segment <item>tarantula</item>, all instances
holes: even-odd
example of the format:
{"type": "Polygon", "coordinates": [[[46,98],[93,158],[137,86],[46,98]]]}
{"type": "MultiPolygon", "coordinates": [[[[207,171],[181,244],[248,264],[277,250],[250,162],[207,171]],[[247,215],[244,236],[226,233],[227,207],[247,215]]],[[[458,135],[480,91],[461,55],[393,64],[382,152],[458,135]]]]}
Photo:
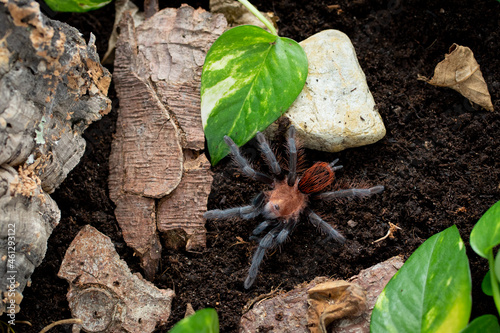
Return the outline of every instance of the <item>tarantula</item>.
{"type": "Polygon", "coordinates": [[[225,136],[224,140],[229,147],[233,159],[244,174],[250,178],[270,185],[272,189],[262,192],[255,197],[250,205],[221,210],[217,209],[208,211],[203,215],[207,219],[225,219],[236,217],[251,219],[261,215],[266,219],[254,229],[252,238],[256,238],[259,242],[258,247],[253,256],[248,275],[244,283],[245,290],[250,288],[256,279],[259,267],[267,251],[285,242],[299,221],[301,215],[305,215],[312,224],[328,235],[328,239],[332,238],[341,243],[345,243],[345,238],[329,224],[323,220],[307,206],[310,200],[331,200],[336,198],[357,197],[363,197],[382,192],[385,187],[379,186],[359,189],[355,188],[319,193],[330,185],[334,179],[334,172],[343,166],[336,166],[338,159],[330,163],[318,162],[305,171],[301,178],[297,176],[297,156],[300,151],[297,147],[295,136],[295,128],[290,126],[288,132],[288,174],[285,178],[276,157],[262,133],[258,132],[256,136],[263,157],[274,177],[256,171],[252,168],[247,160],[241,155],[238,147],[230,137],[225,136]],[[260,238],[256,237],[269,227],[273,228],[264,237],[260,238]]]}

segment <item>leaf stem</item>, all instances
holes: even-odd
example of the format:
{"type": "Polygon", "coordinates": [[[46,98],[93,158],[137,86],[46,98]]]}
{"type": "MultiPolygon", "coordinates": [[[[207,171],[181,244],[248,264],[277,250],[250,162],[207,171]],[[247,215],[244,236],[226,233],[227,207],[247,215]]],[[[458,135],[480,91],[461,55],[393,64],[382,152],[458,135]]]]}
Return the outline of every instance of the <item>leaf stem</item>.
{"type": "Polygon", "coordinates": [[[498,312],[500,315],[500,294],[499,285],[495,272],[495,262],[492,248],[488,254],[488,259],[490,270],[490,275],[493,294],[494,301],[498,312]]]}
{"type": "Polygon", "coordinates": [[[254,15],[266,26],[273,35],[278,36],[277,32],[272,23],[267,19],[258,11],[256,7],[255,7],[247,0],[237,0],[242,4],[254,15]]]}

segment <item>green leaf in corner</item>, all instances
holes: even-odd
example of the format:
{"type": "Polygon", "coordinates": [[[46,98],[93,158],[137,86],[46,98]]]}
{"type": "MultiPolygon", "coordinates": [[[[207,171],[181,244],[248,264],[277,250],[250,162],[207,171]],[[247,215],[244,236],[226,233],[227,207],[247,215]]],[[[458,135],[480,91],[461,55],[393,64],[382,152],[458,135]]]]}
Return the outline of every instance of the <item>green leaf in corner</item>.
{"type": "Polygon", "coordinates": [[[380,295],[373,311],[371,319],[371,332],[458,332],[467,326],[471,310],[471,280],[469,266],[464,244],[455,225],[427,239],[410,257],[407,261],[389,282],[380,295]]]}
{"type": "Polygon", "coordinates": [[[45,0],[46,3],[52,10],[60,12],[85,12],[98,9],[110,3],[113,0],[45,0]]]}
{"type": "Polygon", "coordinates": [[[254,136],[257,131],[262,131],[283,114],[298,96],[304,86],[308,71],[307,57],[301,46],[293,40],[276,36],[256,26],[246,25],[232,28],[220,36],[212,46],[206,57],[201,78],[201,112],[204,129],[212,164],[216,164],[230,151],[223,140],[224,135],[230,136],[238,146],[242,146],[254,136]]]}
{"type": "Polygon", "coordinates": [[[484,258],[488,258],[488,253],[496,246],[500,244],[500,200],[491,207],[485,213],[476,224],[473,229],[470,236],[470,243],[472,248],[476,253],[484,258]]]}
{"type": "Polygon", "coordinates": [[[193,315],[187,317],[179,321],[168,333],[219,333],[219,324],[217,312],[211,308],[207,308],[200,310],[196,311],[193,315]]]}
{"type": "Polygon", "coordinates": [[[483,279],[481,286],[483,293],[484,293],[489,296],[493,296],[493,290],[491,282],[491,275],[490,271],[488,271],[483,279]]]}
{"type": "Polygon", "coordinates": [[[493,315],[484,315],[477,318],[472,321],[465,329],[460,332],[462,333],[500,333],[500,328],[497,317],[493,315]]]}

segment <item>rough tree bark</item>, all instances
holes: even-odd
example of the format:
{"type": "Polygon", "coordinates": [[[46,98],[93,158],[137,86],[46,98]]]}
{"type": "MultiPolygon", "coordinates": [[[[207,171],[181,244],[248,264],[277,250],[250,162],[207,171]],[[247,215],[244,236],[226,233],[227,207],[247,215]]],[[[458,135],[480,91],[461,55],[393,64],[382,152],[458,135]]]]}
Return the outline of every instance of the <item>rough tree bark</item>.
{"type": "Polygon", "coordinates": [[[63,23],[50,20],[40,13],[38,2],[32,1],[0,0],[0,259],[0,289],[4,294],[4,301],[0,309],[1,314],[12,302],[17,313],[24,288],[31,283],[30,277],[33,271],[41,262],[45,254],[47,240],[60,218],[60,211],[49,196],[61,183],[79,161],[85,150],[85,142],[81,135],[91,122],[99,119],[111,109],[110,100],[106,97],[111,78],[109,72],[101,66],[94,44],[94,36],[86,43],[77,30],[63,23]],[[5,279],[14,275],[15,283],[11,284],[5,279]],[[15,297],[10,296],[11,289],[15,297]]]}
{"type": "Polygon", "coordinates": [[[80,231],[71,244],[67,251],[60,269],[58,276],[67,280],[71,284],[67,295],[73,317],[82,319],[82,324],[77,328],[82,328],[87,332],[140,332],[145,333],[152,332],[157,325],[165,324],[170,314],[172,300],[175,294],[171,289],[158,289],[151,283],[143,279],[139,273],[132,274],[124,261],[120,259],[110,239],[91,226],[87,225],[80,231]]]}
{"type": "Polygon", "coordinates": [[[205,229],[202,215],[205,210],[212,180],[209,170],[210,165],[203,153],[204,141],[200,112],[200,81],[202,67],[206,53],[211,45],[226,27],[226,22],[222,15],[213,15],[201,9],[195,10],[187,5],[178,9],[168,8],[157,13],[135,29],[131,15],[125,14],[120,24],[120,35],[117,42],[115,60],[115,82],[120,104],[116,133],[111,152],[109,185],[111,199],[118,205],[115,214],[125,240],[140,256],[146,278],[152,279],[159,264],[161,247],[157,229],[165,234],[166,247],[185,247],[189,250],[205,246],[205,229]]]}

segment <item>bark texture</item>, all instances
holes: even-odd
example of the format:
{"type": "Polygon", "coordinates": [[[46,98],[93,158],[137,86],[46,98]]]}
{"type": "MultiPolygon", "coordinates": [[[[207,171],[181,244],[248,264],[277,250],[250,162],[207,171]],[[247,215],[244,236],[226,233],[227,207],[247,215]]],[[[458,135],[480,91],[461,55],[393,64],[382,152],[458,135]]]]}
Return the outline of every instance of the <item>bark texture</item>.
{"type": "Polygon", "coordinates": [[[79,161],[85,150],[85,142],[81,135],[91,122],[99,119],[111,109],[110,100],[106,97],[111,78],[109,72],[101,66],[94,44],[94,36],[86,43],[77,30],[63,23],[51,20],[42,15],[37,2],[25,0],[20,1],[0,0],[0,202],[0,250],[2,257],[0,264],[0,288],[4,295],[4,302],[0,309],[1,314],[13,298],[9,296],[10,286],[6,284],[5,276],[12,273],[15,277],[15,304],[17,313],[24,288],[31,283],[30,277],[35,267],[40,264],[45,254],[48,238],[59,221],[60,213],[55,202],[49,196],[62,182],[79,161]],[[15,243],[13,255],[9,243],[13,238],[15,243]]]}
{"type": "Polygon", "coordinates": [[[170,313],[172,300],[175,294],[171,289],[158,289],[151,283],[143,279],[140,274],[132,274],[124,261],[120,259],[110,239],[91,226],[87,225],[80,231],[71,244],[67,251],[60,269],[58,276],[67,280],[71,285],[67,296],[73,317],[81,319],[83,323],[77,327],[83,328],[85,332],[145,332],[152,332],[156,326],[166,323],[170,313]]]}
{"type": "Polygon", "coordinates": [[[159,263],[161,247],[156,229],[168,233],[165,238],[167,247],[185,247],[189,250],[205,246],[205,229],[202,214],[206,206],[212,180],[208,162],[202,153],[205,145],[200,113],[200,83],[202,67],[206,53],[211,45],[224,30],[226,23],[222,15],[213,15],[201,9],[195,10],[188,6],[182,6],[178,9],[168,8],[157,13],[136,28],[130,14],[125,13],[121,22],[115,57],[115,82],[120,104],[116,135],[112,145],[109,182],[110,196],[117,206],[115,214],[126,241],[142,257],[142,265],[147,279],[152,279],[159,263]]]}
{"type": "Polygon", "coordinates": [[[333,332],[337,333],[356,332],[369,332],[369,326],[371,313],[378,297],[387,283],[403,264],[402,258],[394,257],[362,271],[347,281],[332,281],[325,277],[318,277],[309,283],[303,283],[291,291],[257,303],[253,308],[242,316],[240,323],[240,332],[252,332],[272,330],[278,332],[284,332],[293,328],[293,332],[333,332]],[[335,302],[343,303],[341,307],[335,302]]]}

